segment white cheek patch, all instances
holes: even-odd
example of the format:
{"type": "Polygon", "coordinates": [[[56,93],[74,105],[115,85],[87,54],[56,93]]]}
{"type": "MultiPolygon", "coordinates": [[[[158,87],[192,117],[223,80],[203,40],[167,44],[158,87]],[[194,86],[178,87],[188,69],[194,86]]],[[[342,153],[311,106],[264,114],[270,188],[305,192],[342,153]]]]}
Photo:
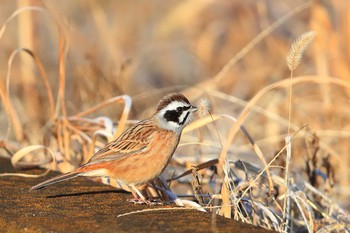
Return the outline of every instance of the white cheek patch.
{"type": "Polygon", "coordinates": [[[185,117],[186,117],[187,113],[187,111],[186,111],[182,113],[179,118],[179,122],[183,122],[185,117]]]}
{"type": "Polygon", "coordinates": [[[158,126],[164,129],[169,130],[176,132],[181,132],[181,129],[184,128],[177,123],[178,122],[173,122],[171,121],[169,122],[164,119],[163,116],[159,115],[157,116],[158,122],[158,126]]]}
{"type": "Polygon", "coordinates": [[[178,123],[170,121],[171,122],[167,122],[167,124],[168,124],[170,129],[176,129],[181,127],[178,123]]]}
{"type": "Polygon", "coordinates": [[[184,126],[191,121],[193,115],[191,111],[190,113],[189,109],[188,111],[184,111],[179,118],[179,122],[184,126]]]}

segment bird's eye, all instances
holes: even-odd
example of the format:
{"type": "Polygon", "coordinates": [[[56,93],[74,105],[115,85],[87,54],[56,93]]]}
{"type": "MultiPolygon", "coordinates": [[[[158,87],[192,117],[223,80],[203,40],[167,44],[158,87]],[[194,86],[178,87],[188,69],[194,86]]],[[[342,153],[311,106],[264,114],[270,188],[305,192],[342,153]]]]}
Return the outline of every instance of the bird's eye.
{"type": "Polygon", "coordinates": [[[186,111],[190,109],[192,107],[190,106],[180,106],[182,107],[177,107],[176,110],[177,112],[181,112],[182,113],[184,111],[186,111]]]}
{"type": "Polygon", "coordinates": [[[181,112],[185,109],[183,107],[177,107],[177,111],[181,112]]]}

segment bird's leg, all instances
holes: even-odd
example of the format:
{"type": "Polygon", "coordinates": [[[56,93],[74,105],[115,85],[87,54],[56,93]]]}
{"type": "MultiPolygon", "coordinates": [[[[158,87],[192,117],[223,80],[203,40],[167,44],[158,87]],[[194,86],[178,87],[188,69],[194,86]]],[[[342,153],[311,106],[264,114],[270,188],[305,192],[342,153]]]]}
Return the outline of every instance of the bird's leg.
{"type": "Polygon", "coordinates": [[[133,204],[144,204],[151,205],[152,203],[146,199],[142,193],[133,185],[128,185],[131,187],[131,191],[134,197],[135,198],[128,201],[135,203],[133,204]]]}

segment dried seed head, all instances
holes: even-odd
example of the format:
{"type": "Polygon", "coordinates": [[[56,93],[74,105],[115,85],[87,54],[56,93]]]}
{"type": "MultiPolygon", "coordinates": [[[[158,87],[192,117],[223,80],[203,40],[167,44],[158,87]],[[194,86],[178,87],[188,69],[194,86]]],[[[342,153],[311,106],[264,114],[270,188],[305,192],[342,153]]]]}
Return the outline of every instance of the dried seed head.
{"type": "Polygon", "coordinates": [[[304,52],[307,47],[309,47],[309,46],[313,40],[315,38],[316,34],[314,31],[310,31],[303,34],[293,43],[289,52],[287,56],[287,64],[290,70],[290,71],[294,71],[296,69],[300,62],[304,52]]]}
{"type": "Polygon", "coordinates": [[[198,108],[198,115],[201,119],[202,118],[210,114],[211,106],[210,101],[207,99],[200,99],[197,106],[198,108]]]}

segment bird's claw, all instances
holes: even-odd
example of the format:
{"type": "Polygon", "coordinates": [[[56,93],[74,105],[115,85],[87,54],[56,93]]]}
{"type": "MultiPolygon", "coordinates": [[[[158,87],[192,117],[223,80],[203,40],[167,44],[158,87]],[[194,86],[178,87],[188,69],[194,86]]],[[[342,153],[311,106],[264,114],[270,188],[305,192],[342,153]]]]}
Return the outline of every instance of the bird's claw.
{"type": "Polygon", "coordinates": [[[135,204],[136,205],[140,205],[144,204],[149,205],[162,205],[162,203],[161,202],[157,200],[153,200],[151,201],[146,199],[136,198],[131,198],[133,199],[128,199],[128,201],[135,204]]]}

